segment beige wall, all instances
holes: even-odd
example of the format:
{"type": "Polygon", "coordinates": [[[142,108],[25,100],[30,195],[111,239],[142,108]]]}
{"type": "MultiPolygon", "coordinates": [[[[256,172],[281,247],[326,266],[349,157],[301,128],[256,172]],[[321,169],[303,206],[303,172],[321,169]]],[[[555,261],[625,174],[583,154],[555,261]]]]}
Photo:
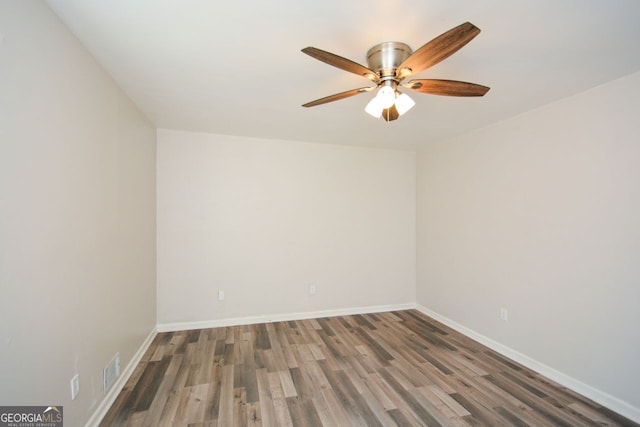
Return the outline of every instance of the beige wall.
{"type": "Polygon", "coordinates": [[[65,425],[83,426],[103,398],[101,369],[120,351],[123,369],[155,326],[155,130],[86,51],[41,1],[0,1],[0,33],[4,36],[0,48],[0,405],[64,405],[65,425]],[[79,372],[81,392],[74,402],[70,397],[70,378],[79,372]]]}
{"type": "Polygon", "coordinates": [[[164,130],[158,130],[157,174],[158,196],[158,324],[191,322],[413,303],[415,299],[415,153],[410,152],[255,139],[164,130]],[[217,290],[224,290],[227,298],[221,303],[217,301],[217,290]],[[317,295],[310,296],[308,290],[310,284],[317,286],[317,295]]]}
{"type": "Polygon", "coordinates": [[[464,326],[635,407],[640,408],[640,243],[640,72],[418,153],[417,204],[417,303],[464,326]],[[508,322],[500,321],[499,308],[508,308],[508,322]]]}

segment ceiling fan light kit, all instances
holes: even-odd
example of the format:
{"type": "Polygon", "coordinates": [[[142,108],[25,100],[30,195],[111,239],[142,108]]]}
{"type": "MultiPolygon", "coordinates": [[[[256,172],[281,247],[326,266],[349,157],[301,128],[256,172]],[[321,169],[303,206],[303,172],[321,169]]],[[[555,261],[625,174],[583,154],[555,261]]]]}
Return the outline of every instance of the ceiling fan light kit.
{"type": "Polygon", "coordinates": [[[301,51],[314,58],[341,69],[365,77],[377,86],[354,89],[325,97],[302,105],[306,108],[335,101],[379,88],[377,94],[365,107],[366,112],[376,118],[382,117],[387,121],[395,120],[414,106],[415,102],[407,95],[399,91],[398,87],[429,94],[466,97],[482,96],[488,91],[489,87],[461,81],[429,79],[415,79],[403,84],[404,79],[427,69],[447,58],[460,49],[475,37],[481,31],[471,23],[466,22],[444,33],[430,41],[414,52],[407,44],[399,42],[386,42],[378,44],[369,49],[367,53],[367,67],[350,60],[314,47],[306,47],[301,51]]]}
{"type": "Polygon", "coordinates": [[[387,110],[393,106],[394,106],[398,113],[398,116],[401,116],[414,106],[415,102],[406,94],[398,92],[397,89],[393,89],[389,86],[383,86],[378,92],[378,94],[369,102],[365,108],[365,111],[372,116],[376,118],[382,117],[383,111],[387,110]]]}

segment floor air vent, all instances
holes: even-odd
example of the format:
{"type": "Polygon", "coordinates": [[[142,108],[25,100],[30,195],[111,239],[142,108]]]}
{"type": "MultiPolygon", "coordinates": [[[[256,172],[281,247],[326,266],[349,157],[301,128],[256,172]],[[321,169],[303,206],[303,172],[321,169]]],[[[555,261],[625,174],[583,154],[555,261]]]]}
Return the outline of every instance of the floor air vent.
{"type": "Polygon", "coordinates": [[[103,386],[105,394],[109,390],[120,374],[120,361],[119,352],[115,356],[103,370],[103,386]]]}

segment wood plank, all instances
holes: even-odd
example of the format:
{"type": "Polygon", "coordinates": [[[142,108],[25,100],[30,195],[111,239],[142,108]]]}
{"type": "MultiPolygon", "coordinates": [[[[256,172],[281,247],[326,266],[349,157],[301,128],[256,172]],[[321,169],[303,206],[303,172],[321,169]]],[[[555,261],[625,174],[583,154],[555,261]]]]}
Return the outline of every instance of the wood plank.
{"type": "Polygon", "coordinates": [[[436,427],[441,425],[415,398],[402,386],[390,372],[390,369],[381,369],[380,373],[383,379],[402,399],[411,409],[414,414],[420,419],[426,422],[427,425],[436,427]]]}
{"type": "Polygon", "coordinates": [[[159,387],[155,397],[150,406],[145,420],[144,425],[156,425],[160,424],[163,408],[166,406],[177,377],[178,369],[181,363],[181,357],[173,357],[162,381],[159,387]]]}
{"type": "MultiPolygon", "coordinates": [[[[182,409],[180,407],[182,392],[185,387],[188,374],[188,365],[180,362],[180,367],[176,373],[176,377],[166,402],[162,408],[162,412],[160,416],[161,424],[171,425],[178,411],[182,409]]],[[[182,353],[173,357],[179,357],[182,361],[182,353]]],[[[147,416],[151,418],[152,413],[147,416]]]]}
{"type": "Polygon", "coordinates": [[[248,424],[246,408],[245,409],[246,396],[246,392],[244,388],[234,388],[233,403],[233,414],[232,418],[233,422],[233,427],[244,427],[248,424]]]}
{"type": "Polygon", "coordinates": [[[268,375],[266,369],[258,369],[256,372],[256,380],[258,388],[260,411],[262,418],[262,423],[264,427],[277,427],[277,421],[275,416],[273,400],[271,396],[271,391],[270,391],[268,375]]]}
{"type": "Polygon", "coordinates": [[[454,411],[457,416],[463,417],[469,415],[471,415],[470,412],[438,387],[434,385],[429,385],[425,387],[439,398],[444,404],[454,411]]]}
{"type": "MultiPolygon", "coordinates": [[[[229,364],[222,367],[222,377],[220,387],[220,399],[218,416],[217,416],[219,425],[229,426],[233,426],[234,395],[234,369],[235,365],[229,364]]],[[[227,344],[227,346],[232,345],[234,344],[227,344]]]]}
{"type": "Polygon", "coordinates": [[[184,411],[184,417],[180,422],[189,423],[203,421],[207,401],[208,391],[211,384],[200,384],[195,386],[184,388],[189,391],[187,395],[187,400],[184,411]]]}
{"type": "Polygon", "coordinates": [[[279,426],[293,426],[293,422],[290,414],[282,386],[279,374],[277,373],[268,373],[269,385],[274,408],[274,412],[278,427],[279,426]]]}
{"type": "MultiPolygon", "coordinates": [[[[291,376],[291,370],[286,370],[284,371],[279,371],[278,373],[283,391],[284,395],[286,398],[290,397],[294,397],[298,395],[295,385],[291,376]]],[[[292,369],[298,369],[297,367],[292,369]]]]}
{"type": "Polygon", "coordinates": [[[369,407],[375,418],[383,427],[395,427],[396,424],[391,416],[386,411],[383,405],[380,401],[376,399],[372,392],[366,390],[362,395],[365,404],[369,407]]]}
{"type": "Polygon", "coordinates": [[[425,397],[425,394],[419,392],[417,388],[410,391],[411,394],[421,406],[443,426],[460,427],[468,427],[468,424],[461,417],[457,416],[441,401],[436,399],[437,405],[425,397]]]}
{"type": "Polygon", "coordinates": [[[209,381],[210,385],[206,403],[204,419],[205,421],[217,419],[219,413],[220,397],[222,389],[222,378],[223,366],[216,364],[212,364],[210,372],[209,381]]]}
{"type": "Polygon", "coordinates": [[[254,403],[248,403],[246,406],[246,414],[244,418],[247,420],[247,425],[251,427],[260,427],[264,426],[261,412],[261,408],[260,403],[256,402],[254,403]]]}
{"type": "Polygon", "coordinates": [[[297,392],[298,399],[296,401],[302,405],[303,414],[307,423],[313,426],[321,426],[322,422],[313,403],[313,398],[314,394],[311,386],[300,368],[294,368],[289,371],[297,392]]]}
{"type": "Polygon", "coordinates": [[[573,403],[568,405],[572,409],[599,425],[611,425],[611,420],[594,410],[580,403],[573,403]]]}

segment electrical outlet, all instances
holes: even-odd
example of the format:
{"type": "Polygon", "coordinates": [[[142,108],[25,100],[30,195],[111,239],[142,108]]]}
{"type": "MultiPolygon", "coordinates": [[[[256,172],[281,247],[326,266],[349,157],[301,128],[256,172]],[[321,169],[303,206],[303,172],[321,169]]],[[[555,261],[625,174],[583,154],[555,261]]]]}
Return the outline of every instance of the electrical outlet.
{"type": "Polygon", "coordinates": [[[507,308],[504,308],[504,307],[500,309],[500,319],[504,321],[508,321],[508,312],[507,308]]]}
{"type": "Polygon", "coordinates": [[[71,396],[72,400],[76,400],[75,399],[79,393],[80,389],[79,378],[79,374],[76,374],[71,380],[70,382],[71,386],[71,396]]]}
{"type": "Polygon", "coordinates": [[[309,294],[311,295],[315,295],[316,293],[316,286],[314,285],[309,285],[309,294]]]}
{"type": "Polygon", "coordinates": [[[218,301],[223,301],[225,297],[225,294],[223,290],[219,290],[218,293],[218,301]]]}

